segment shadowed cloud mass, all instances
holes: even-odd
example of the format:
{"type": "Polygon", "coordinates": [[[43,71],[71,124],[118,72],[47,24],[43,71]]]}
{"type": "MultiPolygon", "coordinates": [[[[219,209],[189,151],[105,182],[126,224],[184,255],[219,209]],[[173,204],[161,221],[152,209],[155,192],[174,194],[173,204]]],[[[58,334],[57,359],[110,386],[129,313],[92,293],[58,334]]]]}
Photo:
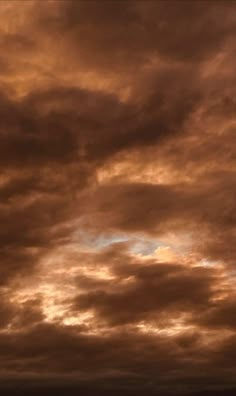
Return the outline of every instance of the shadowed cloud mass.
{"type": "Polygon", "coordinates": [[[236,3],[230,0],[220,1],[150,0],[144,1],[2,0],[0,4],[0,86],[0,224],[0,390],[7,395],[35,394],[58,395],[183,395],[234,395],[236,387],[236,296],[235,292],[236,228],[236,160],[236,84],[235,71],[236,3]]]}

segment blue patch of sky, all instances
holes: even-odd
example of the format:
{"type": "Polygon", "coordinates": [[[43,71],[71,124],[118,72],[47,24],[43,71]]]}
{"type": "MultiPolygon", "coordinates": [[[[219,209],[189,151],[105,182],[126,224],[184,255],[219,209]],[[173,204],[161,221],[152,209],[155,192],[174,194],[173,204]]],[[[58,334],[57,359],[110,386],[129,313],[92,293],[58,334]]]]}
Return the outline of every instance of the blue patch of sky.
{"type": "Polygon", "coordinates": [[[131,236],[124,234],[119,234],[105,235],[95,236],[81,230],[77,234],[79,241],[80,246],[93,250],[98,251],[108,247],[113,244],[117,243],[128,242],[130,246],[129,250],[131,253],[143,255],[144,256],[153,254],[155,250],[159,247],[164,246],[169,246],[160,240],[144,237],[137,237],[131,236]]]}

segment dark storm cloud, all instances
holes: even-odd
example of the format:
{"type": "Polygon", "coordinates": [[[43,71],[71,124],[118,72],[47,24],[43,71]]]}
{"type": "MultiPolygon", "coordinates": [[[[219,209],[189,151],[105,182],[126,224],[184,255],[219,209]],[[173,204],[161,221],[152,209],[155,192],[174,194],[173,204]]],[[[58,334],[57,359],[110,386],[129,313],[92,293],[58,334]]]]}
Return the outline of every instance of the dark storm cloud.
{"type": "MultiPolygon", "coordinates": [[[[170,348],[167,341],[161,337],[156,340],[155,352],[153,348],[154,337],[124,333],[119,333],[109,336],[102,337],[98,335],[92,335],[80,334],[76,328],[60,327],[48,324],[40,324],[24,332],[19,332],[12,335],[3,334],[0,338],[1,357],[9,364],[8,368],[13,368],[17,371],[25,370],[37,373],[56,375],[58,373],[67,373],[74,372],[78,374],[88,371],[91,374],[94,370],[99,373],[116,369],[122,371],[128,369],[131,362],[131,371],[141,371],[144,361],[151,367],[153,363],[151,360],[156,360],[157,352],[162,353],[164,366],[171,368],[172,365],[171,358],[175,359],[180,352],[175,348],[170,348]],[[106,365],[111,358],[113,362],[112,368],[106,365]],[[25,357],[25,367],[22,367],[21,361],[25,357]],[[130,355],[126,351],[129,344],[129,347],[130,355]],[[151,359],[149,364],[149,354],[151,359]],[[145,353],[145,345],[147,348],[145,353]]],[[[159,370],[163,370],[161,362],[158,365],[159,370]]]]}
{"type": "Polygon", "coordinates": [[[127,2],[107,1],[100,2],[92,1],[85,2],[84,1],[61,1],[57,5],[57,10],[43,10],[39,18],[39,24],[48,26],[49,32],[57,35],[64,34],[69,50],[73,57],[79,56],[81,65],[105,69],[125,69],[148,62],[152,56],[160,56],[174,61],[197,62],[205,59],[221,50],[225,42],[233,37],[235,30],[235,7],[234,2],[220,2],[202,1],[197,2],[179,1],[157,2],[153,1],[141,2],[131,1],[127,2]]]}
{"type": "MultiPolygon", "coordinates": [[[[13,372],[20,374],[26,372],[31,373],[31,381],[39,375],[45,379],[45,384],[49,380],[60,383],[63,378],[57,380],[57,375],[64,375],[65,384],[69,379],[68,374],[77,374],[77,380],[85,375],[83,383],[87,386],[89,378],[96,383],[96,377],[108,375],[106,382],[108,388],[122,387],[123,391],[136,389],[142,384],[142,389],[148,389],[152,392],[161,390],[164,394],[168,393],[168,384],[170,380],[176,385],[178,395],[178,376],[182,376],[182,390],[189,390],[189,384],[198,382],[200,390],[206,384],[207,378],[225,374],[216,381],[224,383],[224,377],[233,385],[234,381],[231,375],[232,361],[234,355],[233,350],[235,342],[235,338],[229,337],[223,342],[215,343],[213,351],[211,345],[207,346],[204,338],[200,333],[186,334],[170,338],[162,335],[137,334],[131,330],[121,331],[106,336],[92,335],[88,336],[77,331],[78,329],[45,324],[36,326],[24,332],[18,332],[11,335],[3,334],[0,338],[1,357],[4,361],[4,366],[6,370],[6,376],[13,372]],[[226,366],[222,374],[222,362],[226,366]]],[[[101,386],[98,381],[97,390],[101,386]]],[[[72,380],[71,384],[77,382],[72,380]]]]}
{"type": "MultiPolygon", "coordinates": [[[[4,224],[0,232],[1,270],[1,283],[10,280],[12,276],[30,273],[37,263],[39,258],[48,251],[50,247],[67,238],[68,228],[63,225],[69,219],[70,205],[66,197],[67,192],[62,182],[59,186],[53,179],[50,188],[45,188],[45,181],[43,177],[39,172],[37,176],[30,174],[22,177],[17,170],[17,176],[2,186],[0,194],[1,198],[0,217],[1,224],[4,224]],[[60,196],[63,190],[64,195],[60,196]]],[[[50,180],[50,174],[47,179],[50,180]]]]}
{"type": "Polygon", "coordinates": [[[152,261],[142,263],[128,255],[123,254],[119,254],[116,250],[108,249],[107,253],[98,255],[99,262],[109,262],[109,266],[114,272],[115,278],[104,282],[99,281],[89,284],[89,279],[85,279],[78,276],[78,284],[82,291],[76,298],[73,304],[73,309],[82,310],[94,310],[102,318],[112,325],[119,325],[129,323],[138,322],[147,319],[159,324],[160,326],[164,325],[174,318],[178,321],[178,316],[182,313],[193,314],[194,311],[201,311],[210,301],[214,296],[213,287],[216,281],[220,282],[220,275],[210,269],[202,268],[189,268],[183,265],[175,264],[160,263],[152,261]]]}
{"type": "Polygon", "coordinates": [[[235,330],[236,328],[235,311],[236,313],[236,299],[234,295],[221,301],[214,303],[209,306],[207,311],[202,313],[199,318],[199,322],[206,326],[216,328],[226,328],[235,330]]]}
{"type": "MultiPolygon", "coordinates": [[[[235,54],[236,9],[234,1],[23,1],[2,2],[0,7],[1,31],[0,84],[0,225],[0,299],[0,377],[3,384],[10,380],[13,385],[7,390],[14,393],[20,378],[30,385],[39,378],[45,394],[47,385],[57,394],[68,384],[67,395],[74,392],[73,384],[83,394],[168,394],[182,394],[189,391],[226,388],[235,385],[235,362],[236,300],[233,288],[236,255],[235,244],[235,54]],[[173,234],[181,241],[189,236],[190,245],[172,260],[165,260],[151,252],[149,257],[136,254],[131,241],[136,237],[151,238],[156,241],[173,234]],[[81,234],[91,234],[95,241],[93,249],[83,245],[81,234]],[[129,242],[113,244],[119,234],[125,235],[129,242]],[[95,246],[103,236],[108,248],[95,246]],[[83,314],[93,313],[92,317],[83,321],[83,314]]],[[[28,390],[32,394],[37,394],[38,386],[28,390]]]]}
{"type": "Polygon", "coordinates": [[[151,92],[143,103],[131,104],[122,104],[116,96],[73,88],[66,88],[60,87],[32,94],[20,101],[13,101],[5,96],[1,96],[1,161],[3,165],[12,166],[20,164],[26,166],[43,165],[57,163],[66,163],[78,160],[83,156],[88,161],[94,161],[104,159],[121,151],[153,144],[169,135],[182,132],[185,122],[193,111],[200,99],[197,88],[193,86],[183,93],[182,101],[177,100],[185,84],[182,73],[178,69],[171,74],[169,70],[157,74],[155,84],[164,79],[166,83],[162,87],[157,94],[151,92]],[[172,86],[176,84],[170,99],[167,93],[168,85],[172,86]]]}
{"type": "MultiPolygon", "coordinates": [[[[1,242],[4,246],[2,254],[9,262],[16,259],[14,252],[18,245],[18,265],[13,264],[13,272],[25,262],[26,269],[33,257],[26,252],[25,247],[42,247],[46,240],[50,246],[50,227],[65,220],[76,203],[72,197],[84,187],[98,166],[117,153],[150,145],[179,132],[195,105],[195,88],[189,90],[180,105],[176,97],[184,82],[180,80],[177,85],[177,90],[170,103],[163,87],[157,98],[151,94],[142,104],[123,104],[113,95],[72,88],[59,87],[32,93],[22,99],[14,100],[5,94],[1,96],[0,162],[7,180],[0,188],[0,196],[4,205],[1,209],[1,218],[8,228],[1,231],[1,242]],[[25,206],[18,203],[26,200],[30,202],[25,206]],[[72,182],[68,184],[68,176],[72,182]],[[23,172],[18,172],[20,166],[23,172]]],[[[170,71],[162,72],[160,79],[166,78],[167,85],[170,71]]],[[[179,73],[171,77],[177,82],[179,73]]]]}
{"type": "Polygon", "coordinates": [[[13,302],[10,302],[9,299],[8,291],[4,290],[6,291],[1,291],[1,314],[0,329],[3,330],[8,329],[12,327],[16,329],[33,326],[37,323],[44,321],[44,316],[41,310],[40,305],[40,299],[35,298],[34,300],[27,300],[27,301],[17,305],[13,302]]]}
{"type": "Polygon", "coordinates": [[[73,200],[72,196],[81,190],[87,183],[88,178],[92,175],[97,165],[112,155],[122,150],[128,150],[144,144],[150,144],[172,132],[185,119],[185,108],[180,116],[173,103],[173,113],[178,113],[173,130],[168,120],[174,118],[167,114],[155,120],[144,107],[140,120],[135,118],[137,110],[134,106],[122,105],[115,97],[94,92],[89,92],[77,89],[65,89],[59,88],[28,96],[20,101],[14,101],[3,95],[1,99],[1,109],[0,162],[7,178],[10,170],[15,173],[1,186],[0,193],[3,205],[0,211],[2,221],[6,226],[1,232],[1,242],[3,250],[3,257],[8,255],[15,260],[14,252],[16,248],[21,249],[15,255],[19,255],[18,264],[13,264],[14,268],[20,268],[20,262],[27,264],[32,258],[31,254],[28,261],[25,247],[39,247],[45,244],[46,240],[50,245],[50,227],[63,221],[72,209],[73,200]],[[145,141],[143,130],[150,128],[145,141]],[[19,203],[28,200],[28,204],[23,206],[19,203]],[[19,166],[23,169],[25,174],[18,172],[19,166]],[[68,186],[67,177],[71,177],[71,182],[68,186]],[[103,118],[106,111],[109,115],[103,118]],[[127,123],[127,128],[122,127],[127,123]],[[24,259],[19,258],[23,255],[24,259]]]}
{"type": "Polygon", "coordinates": [[[236,329],[235,317],[236,301],[234,293],[221,270],[210,266],[203,268],[201,266],[191,267],[190,264],[164,263],[151,259],[143,261],[134,257],[127,251],[126,244],[116,244],[93,257],[94,262],[99,266],[103,263],[109,262],[109,267],[114,278],[101,281],[79,275],[76,281],[78,286],[81,291],[73,302],[72,310],[91,310],[98,314],[102,320],[106,321],[113,326],[125,325],[131,323],[138,323],[144,320],[149,320],[161,327],[165,328],[168,322],[178,321],[182,314],[186,314],[185,320],[187,324],[194,324],[203,328],[232,330],[236,329]]]}
{"type": "Polygon", "coordinates": [[[1,134],[0,138],[1,142],[1,163],[6,166],[10,167],[16,165],[27,166],[37,164],[56,161],[63,162],[72,157],[76,148],[76,142],[69,129],[65,130],[62,123],[58,124],[60,119],[49,117],[41,118],[40,114],[31,110],[31,105],[25,106],[23,102],[11,101],[9,98],[2,96],[1,101],[1,134]]]}
{"type": "Polygon", "coordinates": [[[204,226],[204,224],[215,227],[233,228],[235,223],[234,218],[233,200],[234,192],[234,180],[228,182],[225,178],[218,183],[189,184],[163,185],[164,184],[135,183],[116,183],[108,184],[99,188],[89,196],[85,196],[86,200],[81,200],[84,210],[93,218],[95,227],[100,225],[101,230],[110,229],[126,230],[131,231],[163,232],[163,227],[185,227],[192,222],[198,222],[204,226]],[[227,206],[223,199],[223,195],[227,197],[227,206]]]}

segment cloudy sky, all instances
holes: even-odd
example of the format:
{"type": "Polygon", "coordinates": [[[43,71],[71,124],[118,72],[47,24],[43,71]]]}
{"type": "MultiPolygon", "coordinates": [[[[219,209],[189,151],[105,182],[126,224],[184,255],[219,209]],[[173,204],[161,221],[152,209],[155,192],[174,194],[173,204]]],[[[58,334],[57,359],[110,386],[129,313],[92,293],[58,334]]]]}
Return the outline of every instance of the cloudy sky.
{"type": "Polygon", "coordinates": [[[235,394],[232,388],[236,387],[236,293],[235,289],[236,227],[236,1],[193,1],[169,0],[144,1],[8,0],[1,0],[0,5],[0,242],[0,389],[15,395],[28,390],[31,395],[164,395],[210,395],[235,394]]]}

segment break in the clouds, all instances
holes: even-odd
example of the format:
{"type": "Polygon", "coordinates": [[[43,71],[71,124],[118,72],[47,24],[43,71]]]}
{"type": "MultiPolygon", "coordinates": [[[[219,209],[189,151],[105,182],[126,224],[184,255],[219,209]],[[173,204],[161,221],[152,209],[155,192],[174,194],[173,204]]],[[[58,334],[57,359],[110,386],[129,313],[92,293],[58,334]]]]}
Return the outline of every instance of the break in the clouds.
{"type": "Polygon", "coordinates": [[[0,254],[0,387],[4,394],[62,394],[141,395],[145,392],[151,395],[234,394],[236,373],[236,296],[235,292],[236,228],[235,182],[236,114],[235,42],[236,34],[236,5],[234,1],[200,1],[165,0],[149,1],[2,0],[0,4],[0,87],[0,254]]]}

